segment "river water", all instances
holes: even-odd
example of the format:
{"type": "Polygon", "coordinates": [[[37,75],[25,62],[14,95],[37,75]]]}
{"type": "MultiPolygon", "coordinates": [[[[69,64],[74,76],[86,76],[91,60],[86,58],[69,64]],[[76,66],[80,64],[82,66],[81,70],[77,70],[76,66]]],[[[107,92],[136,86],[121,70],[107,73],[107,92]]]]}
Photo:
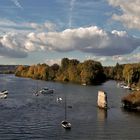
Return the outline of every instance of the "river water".
{"type": "Polygon", "coordinates": [[[121,98],[131,91],[117,87],[116,81],[108,81],[101,85],[97,86],[84,86],[75,84],[67,83],[48,82],[44,81],[21,78],[16,77],[13,75],[0,75],[0,90],[9,89],[8,99],[0,99],[0,140],[110,140],[136,140],[140,139],[140,114],[131,112],[124,111],[121,107],[121,98]],[[108,103],[110,108],[106,111],[101,110],[97,108],[97,96],[98,90],[103,90],[107,92],[108,99],[108,103]],[[72,129],[68,131],[61,127],[61,122],[64,118],[64,98],[66,94],[67,105],[72,107],[67,108],[67,117],[72,125],[72,129]],[[51,95],[46,95],[34,96],[33,92],[35,92],[37,88],[47,87],[55,89],[55,93],[51,95]],[[61,102],[57,102],[57,97],[61,97],[63,99],[61,102]]]}

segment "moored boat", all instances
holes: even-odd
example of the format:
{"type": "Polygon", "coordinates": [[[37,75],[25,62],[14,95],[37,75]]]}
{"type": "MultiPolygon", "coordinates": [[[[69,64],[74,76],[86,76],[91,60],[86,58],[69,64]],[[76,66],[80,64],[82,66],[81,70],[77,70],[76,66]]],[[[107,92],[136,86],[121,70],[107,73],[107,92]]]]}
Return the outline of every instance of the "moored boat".
{"type": "Polygon", "coordinates": [[[67,122],[67,106],[66,93],[65,96],[65,118],[61,123],[62,127],[66,129],[71,129],[71,124],[68,120],[67,122]]]}
{"type": "Polygon", "coordinates": [[[44,88],[42,88],[39,92],[42,94],[49,94],[54,93],[54,89],[50,89],[46,87],[44,88]]]}
{"type": "Polygon", "coordinates": [[[0,99],[6,99],[7,97],[7,95],[2,93],[0,93],[0,99]]]}
{"type": "Polygon", "coordinates": [[[8,90],[4,90],[0,92],[0,99],[4,99],[7,98],[8,90]]]}
{"type": "Polygon", "coordinates": [[[71,129],[71,123],[65,120],[61,122],[62,127],[66,129],[71,129]]]}
{"type": "Polygon", "coordinates": [[[4,90],[0,92],[0,94],[6,94],[7,95],[8,94],[8,90],[4,90]]]}

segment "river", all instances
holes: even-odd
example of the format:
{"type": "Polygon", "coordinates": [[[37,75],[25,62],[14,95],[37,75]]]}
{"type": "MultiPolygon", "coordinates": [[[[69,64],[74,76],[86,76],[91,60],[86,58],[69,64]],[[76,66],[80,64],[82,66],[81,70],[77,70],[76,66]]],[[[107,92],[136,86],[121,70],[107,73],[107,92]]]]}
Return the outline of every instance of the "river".
{"type": "Polygon", "coordinates": [[[116,81],[108,81],[101,85],[95,86],[85,86],[69,83],[47,82],[48,81],[32,80],[33,79],[15,77],[14,75],[0,75],[0,90],[6,89],[9,91],[8,98],[0,100],[0,140],[110,140],[131,140],[140,139],[140,135],[139,131],[140,125],[140,113],[136,113],[124,111],[121,107],[121,98],[131,91],[117,87],[116,81]],[[109,108],[107,111],[101,110],[97,108],[97,96],[98,90],[103,90],[107,92],[109,108]],[[61,122],[64,118],[64,98],[66,94],[67,105],[72,107],[67,109],[67,116],[72,125],[72,129],[68,131],[61,127],[61,122]],[[55,89],[55,93],[51,95],[47,95],[33,96],[38,84],[38,88],[47,87],[45,86],[55,89]],[[61,97],[63,99],[61,102],[57,102],[57,97],[61,97]]]}

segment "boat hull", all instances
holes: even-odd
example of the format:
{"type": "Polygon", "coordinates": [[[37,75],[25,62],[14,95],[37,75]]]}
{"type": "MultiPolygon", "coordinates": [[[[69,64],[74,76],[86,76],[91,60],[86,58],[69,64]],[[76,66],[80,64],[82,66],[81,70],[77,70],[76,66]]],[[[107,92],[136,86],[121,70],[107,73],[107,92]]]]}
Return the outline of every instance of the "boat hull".
{"type": "Polygon", "coordinates": [[[8,92],[7,90],[4,90],[0,92],[0,94],[6,94],[7,96],[8,92]]]}
{"type": "Polygon", "coordinates": [[[52,89],[45,88],[39,91],[41,92],[39,93],[44,94],[50,94],[54,93],[54,90],[52,89]]]}
{"type": "Polygon", "coordinates": [[[7,95],[5,94],[0,94],[0,99],[6,99],[7,97],[7,95]]]}
{"type": "Polygon", "coordinates": [[[63,128],[67,129],[71,129],[71,123],[66,121],[62,121],[61,124],[63,128]]]}

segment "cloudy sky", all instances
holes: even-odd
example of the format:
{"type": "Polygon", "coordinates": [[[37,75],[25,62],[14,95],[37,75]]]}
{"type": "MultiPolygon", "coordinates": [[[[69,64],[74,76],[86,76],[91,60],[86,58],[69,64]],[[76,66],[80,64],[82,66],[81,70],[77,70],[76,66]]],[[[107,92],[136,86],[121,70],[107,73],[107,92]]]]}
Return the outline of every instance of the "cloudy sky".
{"type": "Polygon", "coordinates": [[[65,57],[77,59],[81,61],[88,59],[93,59],[99,61],[104,65],[114,65],[118,62],[119,63],[127,63],[140,62],[140,0],[0,0],[0,64],[30,64],[45,63],[52,64],[56,62],[59,63],[61,59],[65,57]]]}

